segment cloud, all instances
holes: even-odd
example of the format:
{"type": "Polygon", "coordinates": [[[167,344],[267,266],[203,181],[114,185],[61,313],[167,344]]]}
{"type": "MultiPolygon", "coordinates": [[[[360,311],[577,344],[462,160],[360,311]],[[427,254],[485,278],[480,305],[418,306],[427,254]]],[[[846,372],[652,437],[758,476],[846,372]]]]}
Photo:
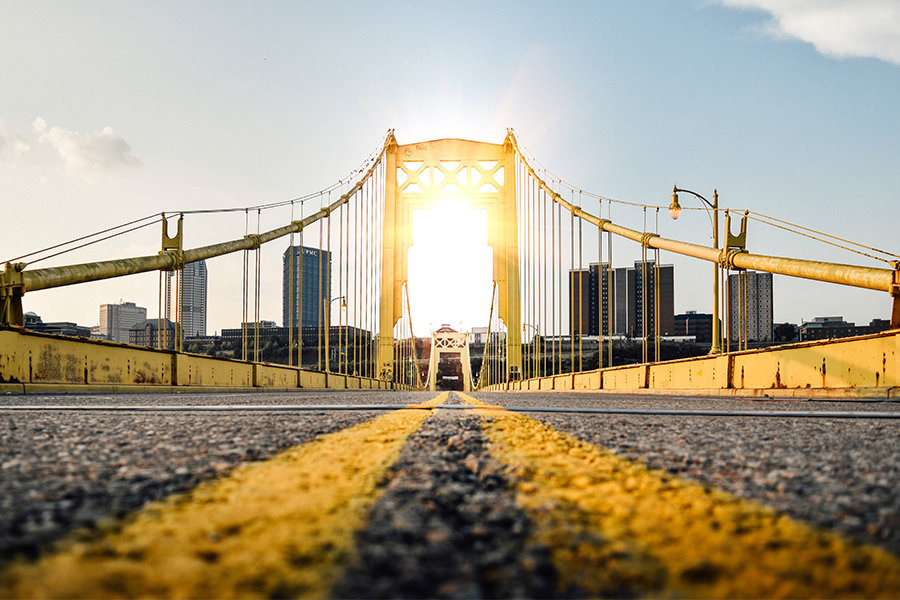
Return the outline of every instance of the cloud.
{"type": "Polygon", "coordinates": [[[9,138],[4,126],[4,121],[2,117],[0,117],[0,152],[8,142],[9,138]]]}
{"type": "Polygon", "coordinates": [[[717,0],[727,7],[762,10],[770,14],[771,19],[766,28],[767,32],[779,37],[796,38],[812,44],[819,53],[833,57],[871,57],[900,66],[900,3],[895,0],[717,0]]]}
{"type": "Polygon", "coordinates": [[[49,142],[57,151],[64,160],[66,172],[70,175],[90,180],[98,174],[121,166],[132,167],[142,166],[141,161],[131,155],[131,149],[124,139],[109,126],[100,131],[89,134],[81,134],[57,126],[49,127],[43,118],[37,117],[32,125],[39,134],[41,142],[49,142]]]}
{"type": "Polygon", "coordinates": [[[16,155],[19,156],[26,153],[30,151],[30,145],[26,141],[21,135],[16,135],[13,141],[13,148],[16,155]]]}

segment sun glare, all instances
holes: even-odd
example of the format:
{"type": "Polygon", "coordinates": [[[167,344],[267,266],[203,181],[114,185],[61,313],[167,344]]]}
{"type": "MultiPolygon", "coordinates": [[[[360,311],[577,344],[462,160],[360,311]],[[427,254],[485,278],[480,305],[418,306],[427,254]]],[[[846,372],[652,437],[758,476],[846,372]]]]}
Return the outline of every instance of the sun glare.
{"type": "Polygon", "coordinates": [[[464,208],[453,202],[445,202],[434,209],[413,211],[413,244],[410,248],[408,258],[409,294],[415,334],[422,337],[445,323],[456,329],[468,330],[472,327],[486,326],[489,316],[492,286],[492,250],[487,244],[487,211],[464,208]]]}

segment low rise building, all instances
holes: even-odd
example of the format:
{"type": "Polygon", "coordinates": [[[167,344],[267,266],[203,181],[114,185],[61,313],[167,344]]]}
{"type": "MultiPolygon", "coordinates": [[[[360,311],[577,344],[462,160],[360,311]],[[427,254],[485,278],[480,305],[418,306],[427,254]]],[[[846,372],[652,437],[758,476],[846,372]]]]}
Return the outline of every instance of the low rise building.
{"type": "Polygon", "coordinates": [[[129,331],[129,343],[133,345],[174,350],[176,341],[176,326],[172,321],[166,320],[162,320],[162,330],[160,326],[161,322],[159,319],[147,319],[132,327],[129,331]]]}
{"type": "Polygon", "coordinates": [[[850,337],[875,333],[888,330],[890,326],[889,321],[882,319],[874,319],[866,326],[857,326],[853,323],[844,321],[842,316],[834,317],[815,317],[812,321],[802,322],[799,331],[799,341],[806,341],[850,337]]]}

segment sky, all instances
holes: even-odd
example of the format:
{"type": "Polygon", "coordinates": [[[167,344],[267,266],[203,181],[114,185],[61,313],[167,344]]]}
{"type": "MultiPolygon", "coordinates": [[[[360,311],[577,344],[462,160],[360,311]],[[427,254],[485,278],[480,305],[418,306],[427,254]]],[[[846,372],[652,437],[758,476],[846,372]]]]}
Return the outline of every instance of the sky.
{"type": "MultiPolygon", "coordinates": [[[[0,261],[155,213],[253,205],[299,197],[332,186],[358,167],[392,128],[400,145],[449,137],[501,143],[509,126],[543,167],[575,187],[617,200],[667,206],[675,183],[710,198],[717,188],[721,206],[752,210],[899,254],[900,160],[900,5],[894,0],[601,0],[586,2],[76,2],[0,2],[0,261]]],[[[428,268],[417,267],[410,283],[416,333],[442,322],[469,327],[486,325],[490,285],[483,226],[468,227],[458,225],[476,253],[446,266],[454,288],[429,297],[428,268]]],[[[23,307],[47,320],[98,324],[100,305],[125,299],[158,312],[158,274],[148,274],[26,294],[23,307]]],[[[775,322],[838,316],[861,324],[890,315],[889,295],[775,276],[775,322]]],[[[753,253],[885,267],[883,263],[751,222],[747,250],[753,253]]],[[[240,325],[241,316],[241,259],[225,256],[209,262],[209,333],[240,325]]],[[[664,253],[662,262],[675,264],[675,311],[711,312],[711,265],[664,253]]],[[[149,228],[36,264],[32,268],[158,253],[159,230],[149,228]]],[[[248,225],[242,215],[185,218],[186,248],[242,237],[248,225]]],[[[287,244],[274,243],[263,250],[261,318],[281,322],[281,254],[287,244]]],[[[663,236],[709,245],[711,230],[705,214],[687,211],[676,223],[663,214],[657,227],[663,236]]],[[[640,211],[614,205],[612,220],[637,230],[643,226],[640,211]]],[[[635,244],[616,242],[616,267],[640,258],[635,244]]],[[[290,213],[262,216],[263,231],[287,223],[290,213]]],[[[414,250],[413,262],[427,265],[425,241],[414,250]]],[[[682,205],[699,207],[699,201],[682,194],[682,205]]]]}

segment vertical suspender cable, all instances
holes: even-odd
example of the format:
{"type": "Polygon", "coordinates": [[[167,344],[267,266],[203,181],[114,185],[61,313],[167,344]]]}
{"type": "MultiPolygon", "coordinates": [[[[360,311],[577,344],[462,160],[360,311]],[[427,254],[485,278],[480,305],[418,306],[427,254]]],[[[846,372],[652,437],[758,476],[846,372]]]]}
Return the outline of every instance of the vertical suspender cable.
{"type": "Polygon", "coordinates": [[[178,278],[178,317],[176,323],[176,332],[179,352],[184,352],[184,335],[183,322],[184,318],[183,314],[184,298],[184,293],[183,289],[184,283],[184,268],[183,265],[177,270],[178,278]]]}
{"type": "MultiPolygon", "coordinates": [[[[579,302],[581,305],[584,301],[583,288],[583,220],[579,218],[578,223],[578,240],[579,258],[578,262],[579,280],[579,302]]],[[[584,308],[582,305],[579,310],[579,346],[578,350],[579,360],[578,372],[583,371],[583,345],[582,340],[584,333],[584,324],[583,322],[584,308]]],[[[581,198],[579,193],[579,206],[581,203],[581,198]]],[[[590,269],[588,269],[588,276],[590,273],[590,269]]],[[[588,301],[588,310],[590,305],[588,301]]]]}
{"type": "Polygon", "coordinates": [[[348,308],[345,318],[346,330],[345,334],[344,361],[344,371],[346,375],[351,375],[350,360],[350,337],[353,326],[349,306],[352,303],[350,267],[352,259],[351,248],[352,232],[350,222],[351,209],[350,198],[345,206],[345,230],[346,234],[345,245],[346,264],[345,273],[345,284],[344,286],[348,308]]]}
{"type": "MultiPolygon", "coordinates": [[[[574,212],[570,212],[570,266],[569,270],[570,276],[569,292],[570,336],[570,367],[569,372],[575,372],[575,337],[574,298],[574,287],[571,274],[574,272],[574,241],[575,219],[574,212]]],[[[579,283],[581,280],[581,274],[579,270],[579,283]]],[[[580,331],[579,329],[579,344],[580,342],[580,331]]],[[[574,192],[572,199],[574,204],[574,192]]]]}
{"type": "MultiPolygon", "coordinates": [[[[330,211],[325,219],[327,256],[327,263],[325,275],[325,298],[326,302],[323,317],[325,326],[326,346],[329,350],[325,358],[326,371],[331,372],[331,365],[332,363],[330,354],[334,350],[331,346],[332,336],[330,335],[333,324],[331,316],[331,300],[333,293],[333,281],[332,277],[333,263],[333,256],[331,242],[332,220],[330,211]]],[[[329,195],[329,207],[331,203],[331,199],[329,195]]]]}
{"type": "Polygon", "coordinates": [[[354,209],[354,294],[355,298],[354,317],[358,330],[358,337],[356,341],[355,358],[355,368],[358,376],[365,377],[362,358],[364,350],[362,337],[367,333],[364,322],[363,268],[364,257],[363,253],[364,245],[364,200],[370,182],[366,182],[357,194],[354,209]]]}
{"type": "MultiPolygon", "coordinates": [[[[641,256],[641,325],[642,347],[642,363],[648,363],[648,348],[647,344],[648,340],[647,321],[647,246],[642,243],[641,256]]],[[[647,233],[647,222],[646,205],[643,209],[643,234],[647,233]]]]}
{"type": "MultiPolygon", "coordinates": [[[[347,301],[343,294],[343,262],[344,258],[343,247],[343,204],[338,209],[337,219],[338,221],[338,243],[337,245],[338,261],[337,297],[341,299],[340,307],[347,301]]],[[[342,327],[343,309],[339,307],[338,318],[338,324],[337,367],[336,372],[343,374],[341,349],[342,347],[342,327]]]]}
{"type": "MultiPolygon", "coordinates": [[[[323,248],[324,226],[323,219],[319,219],[318,254],[318,281],[316,301],[317,327],[317,370],[322,372],[323,368],[322,356],[323,350],[323,339],[322,335],[324,314],[323,307],[327,302],[327,298],[323,298],[323,248]]],[[[320,209],[321,207],[321,198],[320,200],[320,209]]]]}
{"type": "MultiPolygon", "coordinates": [[[[373,302],[372,306],[373,316],[373,322],[379,334],[381,334],[380,327],[380,297],[382,266],[381,262],[383,243],[384,194],[378,193],[376,188],[375,200],[376,220],[375,234],[373,248],[373,267],[374,271],[373,284],[373,302]]],[[[377,358],[377,347],[375,355],[377,358]]]]}
{"type": "Polygon", "coordinates": [[[544,333],[542,342],[543,350],[542,367],[543,375],[551,375],[553,367],[552,354],[552,345],[550,347],[551,352],[549,357],[547,351],[548,337],[552,343],[552,324],[548,317],[548,313],[551,299],[548,281],[551,263],[549,253],[551,230],[551,215],[548,215],[548,201],[545,191],[536,183],[540,209],[542,213],[542,231],[543,235],[542,250],[542,258],[543,284],[541,293],[542,309],[542,322],[544,333]],[[546,358],[550,357],[551,361],[548,369],[546,358]]]}
{"type": "MultiPolygon", "coordinates": [[[[659,248],[654,248],[654,276],[653,280],[654,284],[654,338],[655,362],[659,362],[661,357],[660,336],[660,257],[659,248]]],[[[658,223],[659,221],[659,206],[656,209],[656,220],[655,233],[659,235],[658,223]]]]}
{"type": "MultiPolygon", "coordinates": [[[[614,319],[616,314],[615,305],[614,288],[619,282],[614,282],[613,259],[613,238],[611,232],[607,232],[608,250],[608,275],[607,288],[608,292],[607,311],[608,354],[608,366],[613,367],[613,333],[614,319]]],[[[608,212],[609,220],[612,221],[611,209],[613,201],[609,200],[608,212]]]]}
{"type": "MultiPolygon", "coordinates": [[[[346,268],[342,268],[341,288],[344,295],[343,306],[349,304],[349,204],[344,204],[341,208],[341,235],[342,239],[341,248],[342,259],[341,264],[346,263],[346,268]]],[[[349,353],[349,323],[348,319],[349,315],[346,311],[342,309],[342,313],[344,325],[343,344],[343,366],[341,372],[345,375],[349,374],[347,361],[349,353]]]]}
{"type": "MultiPolygon", "coordinates": [[[[362,304],[363,300],[362,289],[362,271],[363,223],[362,214],[364,197],[367,184],[357,194],[354,210],[355,231],[354,240],[354,293],[356,300],[354,310],[354,317],[359,333],[365,335],[365,329],[363,325],[363,317],[362,304]]],[[[362,353],[363,349],[362,345],[363,339],[358,335],[356,342],[355,359],[355,369],[358,376],[363,377],[362,353]]]]}
{"type": "Polygon", "coordinates": [[[749,334],[748,327],[749,314],[748,299],[748,274],[746,270],[742,270],[743,282],[743,311],[744,319],[743,317],[744,337],[744,350],[748,349],[749,334]]]}
{"type": "Polygon", "coordinates": [[[556,242],[557,233],[556,226],[556,215],[555,204],[550,200],[551,222],[551,276],[551,288],[550,292],[551,296],[551,306],[550,315],[552,322],[552,330],[554,335],[552,345],[552,374],[557,375],[556,362],[556,345],[559,333],[556,330],[556,316],[557,312],[556,301],[556,272],[555,268],[556,264],[555,255],[557,245],[556,242]]]}
{"type": "MultiPolygon", "coordinates": [[[[248,357],[247,339],[248,333],[247,329],[248,325],[248,297],[249,291],[248,287],[249,275],[249,250],[243,250],[243,301],[242,324],[242,360],[246,361],[248,357]]],[[[245,208],[245,237],[249,232],[249,212],[245,208]]]]}
{"type": "MultiPolygon", "coordinates": [[[[603,289],[604,268],[603,257],[603,230],[598,227],[598,269],[596,297],[597,301],[598,337],[598,368],[602,369],[604,366],[604,332],[603,328],[604,322],[603,315],[604,317],[603,302],[604,298],[603,289]]],[[[598,202],[598,216],[602,217],[602,198],[598,202]]]]}
{"type": "Polygon", "coordinates": [[[534,377],[541,377],[541,364],[543,356],[543,337],[540,333],[541,325],[540,309],[541,303],[541,279],[541,265],[540,256],[542,224],[540,218],[540,209],[534,181],[527,172],[523,164],[523,175],[529,183],[529,198],[531,206],[532,222],[532,243],[531,256],[532,282],[531,299],[532,322],[535,328],[532,340],[533,367],[534,377]]]}
{"type": "MultiPolygon", "coordinates": [[[[299,231],[298,250],[297,278],[292,293],[296,294],[296,309],[298,329],[298,367],[303,368],[303,348],[304,344],[303,325],[303,294],[305,281],[304,276],[305,253],[304,242],[304,228],[299,231]]],[[[304,202],[301,200],[301,221],[303,218],[304,206],[304,202]]]]}
{"type": "MultiPolygon", "coordinates": [[[[158,350],[162,348],[161,330],[164,313],[164,301],[163,296],[165,287],[164,282],[164,277],[168,277],[166,271],[159,271],[159,285],[158,312],[157,325],[156,346],[158,350]]],[[[107,325],[107,331],[110,331],[110,322],[107,325]]]]}
{"type": "Polygon", "coordinates": [[[363,372],[365,377],[370,377],[369,358],[372,332],[368,317],[369,312],[368,307],[370,303],[369,290],[368,284],[369,280],[369,204],[370,196],[368,183],[366,189],[366,194],[363,200],[363,217],[364,233],[363,238],[364,244],[363,285],[362,283],[363,297],[363,327],[368,332],[364,354],[364,368],[363,372]]]}
{"type": "Polygon", "coordinates": [[[562,315],[563,311],[563,286],[562,282],[563,274],[562,262],[563,252],[562,237],[563,231],[562,210],[562,206],[554,201],[557,212],[557,222],[558,226],[556,256],[557,269],[557,273],[556,277],[559,311],[556,319],[558,323],[558,330],[557,338],[559,343],[558,356],[559,365],[556,373],[561,374],[563,371],[563,319],[562,315]]]}
{"type": "MultiPolygon", "coordinates": [[[[287,300],[288,300],[288,316],[287,321],[284,325],[288,328],[288,367],[293,366],[293,342],[294,320],[294,289],[295,274],[294,270],[295,266],[294,231],[289,234],[289,246],[288,250],[289,256],[289,274],[287,300]]],[[[292,200],[291,205],[291,222],[294,222],[294,203],[292,200]]]]}
{"type": "MultiPolygon", "coordinates": [[[[260,288],[261,258],[260,254],[261,250],[258,245],[255,250],[254,298],[254,362],[259,362],[260,358],[259,338],[260,330],[260,288]]],[[[260,232],[260,228],[261,210],[258,208],[257,223],[257,236],[260,232]]]]}
{"type": "Polygon", "coordinates": [[[521,165],[523,180],[528,195],[527,200],[530,207],[529,210],[531,222],[529,227],[531,240],[530,249],[530,266],[531,273],[530,284],[531,323],[534,328],[531,347],[532,359],[532,377],[540,377],[540,371],[539,363],[540,357],[540,325],[538,309],[540,299],[539,294],[540,287],[539,274],[539,262],[540,224],[538,219],[537,200],[534,190],[534,183],[524,166],[521,165]]]}

